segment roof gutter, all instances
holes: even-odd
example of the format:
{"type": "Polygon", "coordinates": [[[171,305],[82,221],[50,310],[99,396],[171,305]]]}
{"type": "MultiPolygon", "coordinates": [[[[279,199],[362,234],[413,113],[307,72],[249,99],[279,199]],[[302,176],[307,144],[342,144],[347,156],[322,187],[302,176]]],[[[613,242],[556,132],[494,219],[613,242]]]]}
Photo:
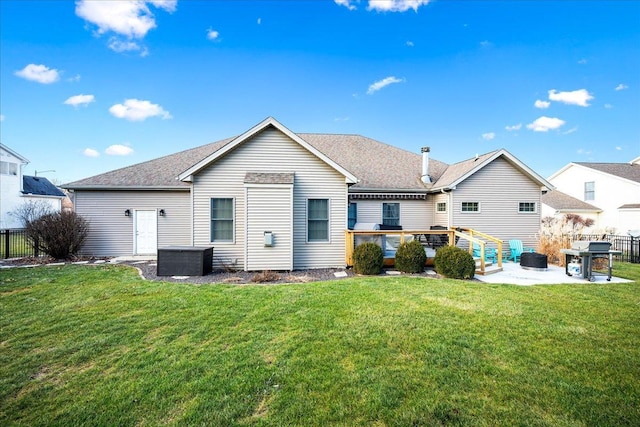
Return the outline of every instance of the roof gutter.
{"type": "Polygon", "coordinates": [[[90,191],[94,190],[109,191],[175,191],[190,191],[192,186],[110,186],[102,185],[104,186],[96,185],[79,186],[67,185],[62,185],[61,188],[77,191],[90,191]]]}

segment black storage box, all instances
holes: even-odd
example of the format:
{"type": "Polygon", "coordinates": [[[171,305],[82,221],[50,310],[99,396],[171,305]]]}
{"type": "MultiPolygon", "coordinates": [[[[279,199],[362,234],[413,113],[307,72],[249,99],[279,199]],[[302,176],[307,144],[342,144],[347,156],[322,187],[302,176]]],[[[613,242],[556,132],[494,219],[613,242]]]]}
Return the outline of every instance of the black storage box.
{"type": "Polygon", "coordinates": [[[157,266],[157,276],[202,276],[212,272],[212,267],[213,247],[195,246],[171,246],[158,249],[157,266]]]}

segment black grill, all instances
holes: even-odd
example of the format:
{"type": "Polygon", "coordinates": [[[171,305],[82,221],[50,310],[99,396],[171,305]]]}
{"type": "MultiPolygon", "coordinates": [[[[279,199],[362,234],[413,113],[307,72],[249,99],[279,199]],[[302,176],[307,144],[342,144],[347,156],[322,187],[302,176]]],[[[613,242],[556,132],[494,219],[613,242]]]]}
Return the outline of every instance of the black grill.
{"type": "Polygon", "coordinates": [[[562,249],[561,251],[565,256],[565,271],[568,276],[580,276],[585,279],[591,281],[595,281],[595,275],[600,273],[593,272],[594,258],[608,259],[607,272],[607,281],[610,281],[612,276],[613,255],[621,254],[621,251],[615,251],[611,250],[611,243],[606,241],[575,241],[570,249],[562,249]]]}

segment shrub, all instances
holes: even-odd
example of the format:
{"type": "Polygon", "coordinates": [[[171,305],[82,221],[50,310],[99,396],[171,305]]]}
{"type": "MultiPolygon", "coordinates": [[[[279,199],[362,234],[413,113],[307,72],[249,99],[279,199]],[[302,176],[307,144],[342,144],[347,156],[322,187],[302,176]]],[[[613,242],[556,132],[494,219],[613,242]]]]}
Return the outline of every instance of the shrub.
{"type": "Polygon", "coordinates": [[[278,273],[268,270],[266,270],[261,272],[257,273],[252,277],[251,281],[255,283],[259,283],[274,282],[280,279],[280,275],[278,273]]]}
{"type": "Polygon", "coordinates": [[[380,274],[383,266],[383,253],[381,247],[374,243],[370,242],[366,242],[357,246],[354,251],[353,257],[354,259],[354,270],[356,274],[371,275],[375,275],[380,274]]]}
{"type": "Polygon", "coordinates": [[[30,222],[26,228],[27,235],[36,250],[41,251],[56,259],[67,259],[76,254],[81,248],[87,236],[88,230],[88,224],[86,220],[78,215],[74,212],[55,212],[46,214],[37,219],[30,222]]]}
{"type": "Polygon", "coordinates": [[[423,272],[426,260],[426,253],[421,243],[417,240],[411,240],[413,241],[401,243],[396,251],[395,262],[395,266],[396,270],[408,273],[419,273],[423,272]]]}
{"type": "Polygon", "coordinates": [[[436,254],[434,260],[434,265],[436,272],[448,278],[463,279],[470,279],[474,277],[476,265],[474,260],[471,254],[464,250],[455,246],[444,246],[436,251],[436,254]]]}

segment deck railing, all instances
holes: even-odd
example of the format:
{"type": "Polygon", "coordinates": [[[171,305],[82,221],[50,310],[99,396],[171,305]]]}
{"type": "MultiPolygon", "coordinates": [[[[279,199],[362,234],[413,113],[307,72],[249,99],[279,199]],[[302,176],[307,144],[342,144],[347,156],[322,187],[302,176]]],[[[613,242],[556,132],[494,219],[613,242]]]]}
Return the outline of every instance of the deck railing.
{"type": "MultiPolygon", "coordinates": [[[[503,257],[502,246],[502,241],[499,239],[484,233],[468,228],[450,228],[442,230],[346,230],[345,248],[346,260],[346,266],[353,266],[353,254],[356,244],[356,236],[369,236],[373,237],[382,236],[399,236],[399,242],[403,243],[408,240],[417,239],[421,236],[446,236],[446,240],[445,245],[459,246],[464,247],[464,245],[460,245],[460,240],[468,242],[468,252],[473,255],[473,243],[476,243],[480,248],[480,256],[478,273],[484,274],[487,267],[485,259],[486,249],[487,242],[493,242],[497,249],[497,267],[501,270],[503,257]]],[[[394,261],[385,257],[385,265],[391,265],[394,261]]]]}

